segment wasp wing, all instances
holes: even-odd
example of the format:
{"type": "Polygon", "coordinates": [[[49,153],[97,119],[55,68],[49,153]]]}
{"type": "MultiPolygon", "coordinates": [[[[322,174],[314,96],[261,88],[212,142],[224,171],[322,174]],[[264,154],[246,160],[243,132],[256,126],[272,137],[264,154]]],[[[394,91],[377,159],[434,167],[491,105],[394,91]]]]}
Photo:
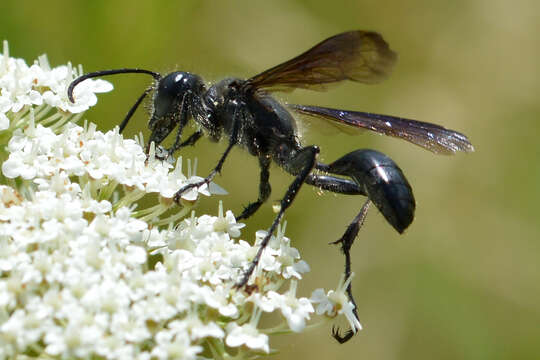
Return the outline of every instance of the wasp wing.
{"type": "Polygon", "coordinates": [[[435,124],[408,119],[385,115],[328,108],[314,106],[298,105],[287,105],[298,113],[328,119],[336,122],[354,127],[370,130],[382,134],[403,139],[437,154],[444,154],[448,155],[453,154],[459,151],[468,152],[474,151],[474,148],[466,136],[460,133],[435,124]]]}
{"type": "Polygon", "coordinates": [[[378,82],[385,78],[390,72],[397,59],[397,54],[391,50],[380,34],[366,31],[350,31],[333,36],[323,41],[304,53],[290,60],[263,72],[247,80],[245,85],[250,88],[258,89],[289,90],[296,88],[301,88],[319,90],[324,89],[324,85],[345,80],[350,80],[368,84],[378,82]]]}

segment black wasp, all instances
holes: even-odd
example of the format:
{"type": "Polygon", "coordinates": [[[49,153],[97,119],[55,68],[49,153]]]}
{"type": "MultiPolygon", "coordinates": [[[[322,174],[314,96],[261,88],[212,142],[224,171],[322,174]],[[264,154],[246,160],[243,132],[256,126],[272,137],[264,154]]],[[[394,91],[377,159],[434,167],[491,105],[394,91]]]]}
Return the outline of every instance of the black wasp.
{"type": "MultiPolygon", "coordinates": [[[[348,153],[331,164],[318,162],[319,147],[315,145],[303,146],[300,142],[291,110],[298,113],[323,118],[343,124],[401,138],[435,153],[452,154],[458,151],[471,152],[473,147],[465,135],[434,124],[384,115],[311,106],[282,104],[273,98],[270,93],[298,88],[320,90],[327,84],[348,80],[369,84],[379,82],[389,74],[398,57],[378,33],[365,31],[350,31],[328,38],[302,54],[246,80],[233,78],[228,78],[208,87],[198,75],[187,72],[174,72],[164,76],[158,73],[142,69],[121,69],[93,72],[78,78],[69,85],[68,96],[73,101],[73,90],[78,83],[90,78],[123,73],[140,73],[152,75],[156,82],[154,87],[145,90],[127,114],[120,126],[121,132],[141,102],[155,88],[149,126],[151,133],[148,144],[154,142],[157,146],[178,126],[174,143],[167,151],[168,155],[185,146],[194,144],[203,134],[217,142],[224,134],[230,143],[210,174],[201,182],[184,186],[175,195],[174,200],[178,202],[183,192],[210,182],[221,170],[224,162],[233,146],[240,145],[260,161],[260,182],[258,199],[246,207],[237,219],[244,219],[254,214],[270,195],[269,168],[272,161],[295,177],[281,201],[281,207],[251,264],[237,287],[245,287],[250,277],[279,222],[304,183],[336,193],[367,196],[367,200],[344,234],[336,243],[340,243],[345,256],[345,274],[350,275],[350,248],[362,224],[370,202],[374,204],[390,224],[401,234],[410,224],[414,218],[415,202],[411,187],[399,167],[387,156],[377,151],[362,149],[348,153]],[[195,132],[184,140],[181,133],[191,117],[198,126],[195,132]]],[[[338,329],[333,329],[333,337],[340,342],[348,341],[354,333],[354,328],[341,337],[338,329]]],[[[351,287],[346,290],[353,303],[351,287]]]]}

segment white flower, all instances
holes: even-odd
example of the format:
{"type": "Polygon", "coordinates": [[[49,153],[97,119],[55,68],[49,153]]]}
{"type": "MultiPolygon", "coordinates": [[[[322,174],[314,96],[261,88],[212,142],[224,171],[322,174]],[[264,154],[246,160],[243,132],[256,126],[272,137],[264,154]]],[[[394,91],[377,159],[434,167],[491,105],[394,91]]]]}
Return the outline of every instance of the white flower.
{"type": "Polygon", "coordinates": [[[201,346],[190,344],[189,337],[186,331],[178,331],[178,329],[173,327],[173,329],[161,331],[155,335],[157,345],[151,350],[151,355],[159,359],[196,359],[196,355],[203,350],[201,346]]]}
{"type": "MultiPolygon", "coordinates": [[[[300,259],[300,252],[295,248],[290,246],[290,239],[284,236],[286,225],[286,221],[283,226],[278,227],[276,236],[272,236],[268,246],[263,252],[259,265],[263,270],[279,272],[286,279],[293,277],[300,279],[302,278],[302,273],[309,272],[310,269],[308,264],[304,261],[300,259]]],[[[256,244],[259,245],[262,240],[266,235],[267,231],[258,231],[256,234],[256,244]]]]}
{"type": "Polygon", "coordinates": [[[320,315],[325,314],[331,317],[336,317],[336,309],[334,304],[329,298],[325,292],[323,288],[319,288],[314,290],[312,294],[310,299],[312,303],[317,304],[316,310],[316,314],[320,315]]]}
{"type": "MultiPolygon", "coordinates": [[[[220,339],[224,338],[225,334],[224,330],[214,322],[203,323],[199,317],[195,316],[195,312],[191,312],[189,316],[181,322],[185,328],[189,331],[193,339],[201,339],[209,337],[220,339]]],[[[174,321],[170,326],[173,326],[174,321]]],[[[179,321],[176,322],[180,323],[179,321]]]]}
{"type": "Polygon", "coordinates": [[[300,259],[300,254],[298,250],[290,246],[290,238],[282,237],[280,244],[278,259],[281,264],[283,277],[287,279],[293,277],[300,279],[302,278],[302,274],[310,271],[309,265],[304,261],[300,259]]]}
{"type": "Polygon", "coordinates": [[[73,69],[69,66],[61,66],[51,70],[42,85],[52,89],[43,93],[43,100],[50,105],[72,113],[80,113],[95,105],[97,101],[96,93],[110,92],[114,87],[108,82],[100,79],[94,80],[92,79],[86,80],[76,86],[74,90],[74,97],[75,103],[72,103],[67,97],[66,89],[74,78],[73,75],[73,69]]]}
{"type": "Polygon", "coordinates": [[[311,300],[312,303],[318,304],[316,308],[316,313],[320,315],[325,314],[330,317],[334,317],[337,315],[344,315],[349,323],[353,332],[357,332],[363,328],[354,312],[355,306],[349,299],[347,295],[346,290],[352,280],[354,273],[352,273],[350,277],[346,279],[342,276],[336,290],[330,290],[326,295],[323,289],[317,289],[312,293],[311,300]]]}
{"type": "Polygon", "coordinates": [[[2,112],[0,112],[0,131],[5,130],[9,128],[10,124],[9,118],[2,112]]]}
{"type": "Polygon", "coordinates": [[[236,223],[236,220],[233,214],[230,210],[226,212],[226,217],[223,216],[223,208],[221,200],[219,203],[218,217],[213,224],[214,231],[219,232],[224,232],[228,233],[232,237],[239,237],[241,228],[245,227],[245,224],[241,223],[236,223]]]}
{"type": "Polygon", "coordinates": [[[289,291],[282,295],[272,291],[268,295],[269,298],[274,300],[278,305],[283,315],[287,320],[290,329],[296,332],[300,332],[304,329],[306,321],[310,319],[310,314],[314,312],[313,306],[308,298],[297,298],[296,295],[297,282],[292,279],[289,291]]]}
{"type": "Polygon", "coordinates": [[[112,86],[108,81],[91,79],[83,82],[75,88],[74,95],[76,100],[74,104],[67,99],[67,86],[81,73],[76,71],[68,64],[51,69],[47,59],[45,55],[40,56],[36,63],[29,67],[24,60],[9,57],[9,51],[7,41],[3,41],[3,54],[0,58],[0,113],[5,113],[9,111],[16,113],[20,111],[26,106],[46,104],[72,113],[81,113],[97,103],[96,93],[112,91],[112,86]]]}
{"type": "Polygon", "coordinates": [[[228,325],[227,330],[228,334],[226,338],[226,344],[231,347],[238,347],[245,344],[248,348],[256,350],[261,350],[269,354],[268,336],[259,332],[255,326],[250,323],[245,324],[240,326],[233,322],[228,325]]]}

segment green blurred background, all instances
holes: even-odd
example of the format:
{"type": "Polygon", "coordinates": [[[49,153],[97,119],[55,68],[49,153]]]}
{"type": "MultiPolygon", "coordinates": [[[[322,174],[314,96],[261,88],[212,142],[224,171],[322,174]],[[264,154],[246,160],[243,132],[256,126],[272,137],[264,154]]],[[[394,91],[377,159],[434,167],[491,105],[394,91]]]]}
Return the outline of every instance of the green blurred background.
{"type": "MultiPolygon", "coordinates": [[[[449,157],[434,155],[408,143],[363,132],[356,136],[312,130],[305,135],[305,144],[320,144],[324,161],[331,161],[354,149],[368,147],[385,152],[402,167],[414,189],[417,202],[416,219],[406,234],[399,236],[373,208],[353,249],[354,289],[364,330],[348,344],[338,346],[330,337],[330,323],[303,334],[278,337],[273,343],[284,359],[540,359],[540,230],[539,213],[540,194],[539,123],[540,3],[536,1],[474,0],[342,1],[54,1],[40,2],[3,0],[0,4],[0,39],[9,39],[11,55],[31,61],[46,51],[53,66],[70,61],[84,64],[86,71],[125,67],[141,67],[163,72],[180,69],[202,74],[209,82],[227,76],[248,77],[296,55],[324,38],[349,29],[378,30],[401,57],[392,76],[382,84],[370,86],[346,83],[325,93],[298,91],[282,96],[286,101],[376,112],[433,122],[468,134],[477,152],[449,157]]],[[[324,194],[305,186],[287,215],[289,235],[313,269],[301,286],[306,295],[314,287],[335,287],[342,271],[343,257],[327,243],[339,237],[361,206],[363,198],[324,194]]],[[[225,206],[236,211],[256,197],[258,186],[257,160],[236,148],[217,181],[232,194],[223,198],[225,206]]],[[[126,75],[112,78],[117,91],[100,96],[100,103],[85,116],[107,131],[118,123],[150,79],[144,76],[126,75]]],[[[199,174],[205,175],[223,151],[225,144],[214,145],[205,139],[184,154],[200,159],[199,174]]],[[[292,178],[275,167],[272,172],[273,201],[281,197],[292,178]]],[[[269,202],[248,223],[251,229],[267,228],[273,216],[269,202]]],[[[146,128],[147,115],[142,110],[126,130],[128,137],[146,128]]],[[[216,212],[214,200],[202,200],[200,211],[216,212]]],[[[243,235],[253,240],[252,230],[243,235]]]]}

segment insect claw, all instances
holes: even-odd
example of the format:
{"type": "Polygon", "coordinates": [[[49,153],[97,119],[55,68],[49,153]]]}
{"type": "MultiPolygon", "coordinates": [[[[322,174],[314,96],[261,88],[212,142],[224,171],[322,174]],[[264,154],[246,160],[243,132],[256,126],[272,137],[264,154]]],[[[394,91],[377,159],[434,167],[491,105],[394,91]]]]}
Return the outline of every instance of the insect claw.
{"type": "Polygon", "coordinates": [[[355,333],[353,330],[348,330],[342,337],[340,329],[338,326],[333,326],[332,329],[331,334],[334,339],[339,343],[342,344],[348,341],[353,337],[355,333]]]}

